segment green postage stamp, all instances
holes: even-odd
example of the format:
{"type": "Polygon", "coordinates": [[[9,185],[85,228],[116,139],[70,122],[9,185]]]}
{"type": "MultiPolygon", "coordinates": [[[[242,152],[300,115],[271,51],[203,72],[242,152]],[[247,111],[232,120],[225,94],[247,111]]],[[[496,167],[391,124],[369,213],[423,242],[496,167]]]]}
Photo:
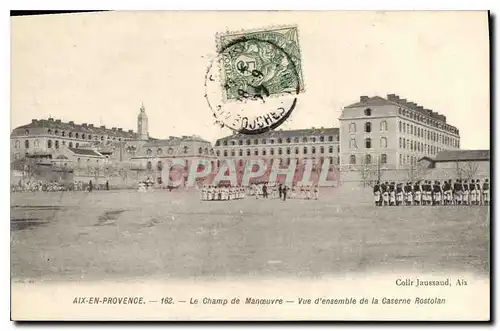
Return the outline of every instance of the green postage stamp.
{"type": "Polygon", "coordinates": [[[298,30],[296,26],[288,26],[265,29],[221,34],[217,35],[217,49],[219,54],[221,82],[226,101],[248,98],[261,99],[268,97],[290,93],[297,94],[304,91],[304,84],[299,43],[298,30]]]}

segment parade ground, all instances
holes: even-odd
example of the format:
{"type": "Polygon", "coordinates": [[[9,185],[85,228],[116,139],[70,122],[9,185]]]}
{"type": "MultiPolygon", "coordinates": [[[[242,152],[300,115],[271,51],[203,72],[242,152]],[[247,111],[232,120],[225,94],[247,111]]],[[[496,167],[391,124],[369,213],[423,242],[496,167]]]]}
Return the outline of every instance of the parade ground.
{"type": "Polygon", "coordinates": [[[11,274],[14,279],[30,279],[39,281],[62,280],[107,280],[148,277],[177,278],[202,277],[316,277],[368,272],[380,270],[437,272],[458,271],[485,275],[489,273],[489,208],[484,206],[443,206],[375,207],[370,190],[339,193],[336,189],[324,189],[317,200],[266,200],[248,196],[241,200],[227,201],[201,201],[198,192],[160,190],[152,192],[120,191],[16,193],[11,195],[11,274]]]}

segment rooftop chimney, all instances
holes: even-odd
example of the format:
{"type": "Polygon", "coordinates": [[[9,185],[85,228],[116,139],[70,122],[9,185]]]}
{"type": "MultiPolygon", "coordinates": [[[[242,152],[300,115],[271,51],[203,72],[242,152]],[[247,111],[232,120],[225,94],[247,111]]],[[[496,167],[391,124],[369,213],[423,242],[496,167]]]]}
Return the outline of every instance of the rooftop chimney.
{"type": "Polygon", "coordinates": [[[87,123],[82,123],[83,128],[84,127],[87,127],[87,123]]]}
{"type": "Polygon", "coordinates": [[[71,125],[74,125],[74,121],[69,121],[70,126],[71,125]]]}
{"type": "Polygon", "coordinates": [[[117,128],[118,131],[121,132],[124,130],[121,128],[117,128]]]}
{"type": "Polygon", "coordinates": [[[95,126],[93,124],[89,124],[89,127],[92,128],[95,126]]]}
{"type": "Polygon", "coordinates": [[[57,123],[61,123],[61,120],[60,119],[56,119],[55,122],[57,123]]]}
{"type": "Polygon", "coordinates": [[[116,131],[117,128],[116,127],[112,127],[112,130],[115,131],[116,131]]]}
{"type": "Polygon", "coordinates": [[[48,121],[54,121],[54,120],[51,116],[50,118],[49,116],[48,121]]]}
{"type": "Polygon", "coordinates": [[[38,120],[36,119],[32,119],[32,123],[34,124],[38,122],[38,120]]]}
{"type": "Polygon", "coordinates": [[[100,127],[101,129],[105,129],[107,128],[103,125],[101,125],[100,127]]]}
{"type": "Polygon", "coordinates": [[[129,133],[133,133],[133,130],[128,130],[129,133]]]}
{"type": "Polygon", "coordinates": [[[410,108],[414,108],[418,105],[416,103],[412,102],[408,102],[408,106],[412,107],[410,108]]]}
{"type": "Polygon", "coordinates": [[[366,102],[370,99],[369,98],[368,96],[360,96],[360,102],[366,102]]]}
{"type": "Polygon", "coordinates": [[[399,96],[395,94],[387,94],[387,99],[391,101],[397,101],[399,100],[399,96]]]}

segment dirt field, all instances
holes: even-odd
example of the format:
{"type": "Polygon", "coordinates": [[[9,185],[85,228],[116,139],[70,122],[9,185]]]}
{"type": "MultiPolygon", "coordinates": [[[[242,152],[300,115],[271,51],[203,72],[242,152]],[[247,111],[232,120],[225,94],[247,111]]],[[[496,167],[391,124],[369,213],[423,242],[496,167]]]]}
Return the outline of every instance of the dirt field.
{"type": "Polygon", "coordinates": [[[369,192],[356,191],[341,195],[336,191],[322,193],[318,201],[296,200],[279,201],[250,198],[226,202],[200,201],[197,193],[159,191],[143,193],[132,191],[95,191],[91,193],[84,192],[42,193],[20,193],[11,195],[11,274],[14,279],[64,280],[83,279],[118,279],[153,276],[158,277],[284,276],[315,277],[379,270],[390,271],[406,270],[432,272],[460,271],[487,274],[489,270],[489,207],[401,207],[373,208],[369,192]]]}

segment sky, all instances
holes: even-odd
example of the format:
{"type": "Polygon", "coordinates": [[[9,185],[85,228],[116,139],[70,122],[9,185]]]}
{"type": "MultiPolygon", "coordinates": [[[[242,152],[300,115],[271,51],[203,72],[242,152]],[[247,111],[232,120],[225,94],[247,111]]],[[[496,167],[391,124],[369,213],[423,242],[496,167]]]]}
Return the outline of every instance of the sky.
{"type": "Polygon", "coordinates": [[[204,78],[211,60],[216,57],[216,37],[218,33],[290,25],[298,25],[305,92],[299,95],[297,106],[292,115],[280,128],[293,129],[316,127],[336,127],[343,107],[358,101],[360,95],[381,96],[392,93],[445,115],[448,123],[460,129],[462,149],[490,149],[489,58],[488,12],[377,12],[373,11],[345,12],[324,11],[286,12],[200,12],[124,11],[114,12],[11,17],[11,128],[30,123],[31,119],[52,117],[63,120],[137,130],[137,115],[142,101],[149,119],[149,134],[156,138],[196,134],[212,142],[231,133],[214,125],[214,119],[205,99],[204,78]]]}

